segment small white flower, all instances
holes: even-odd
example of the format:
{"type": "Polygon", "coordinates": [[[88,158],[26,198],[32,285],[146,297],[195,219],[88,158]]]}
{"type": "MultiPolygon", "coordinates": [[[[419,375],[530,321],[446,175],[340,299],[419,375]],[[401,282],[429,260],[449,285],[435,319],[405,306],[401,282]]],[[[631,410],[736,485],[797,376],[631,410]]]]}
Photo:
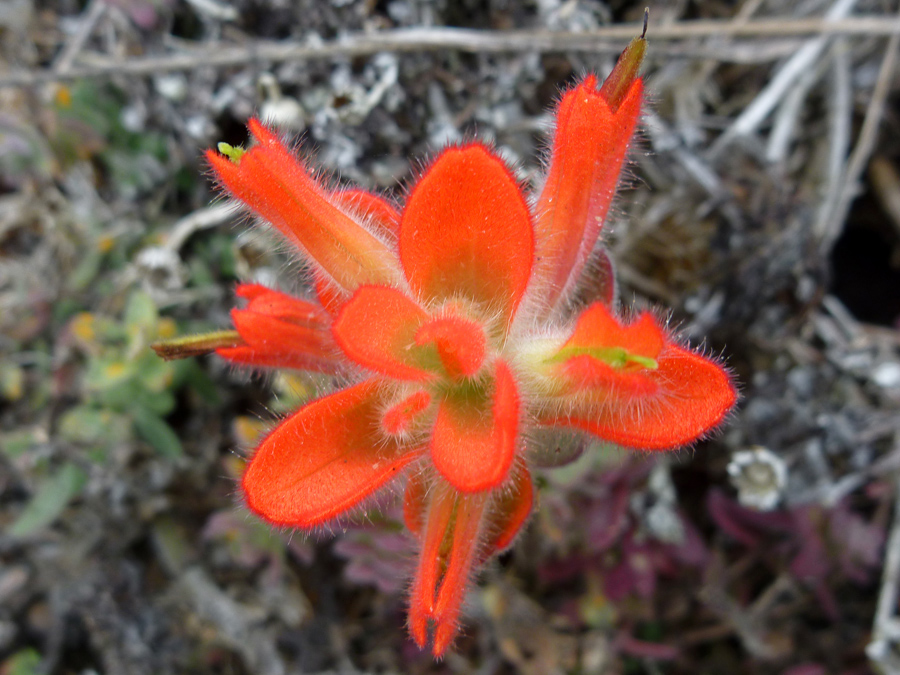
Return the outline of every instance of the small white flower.
{"type": "Polygon", "coordinates": [[[738,500],[743,506],[764,511],[773,509],[779,502],[787,483],[787,467],[783,460],[767,448],[759,446],[753,447],[734,453],[727,469],[733,485],[738,490],[738,500]]]}

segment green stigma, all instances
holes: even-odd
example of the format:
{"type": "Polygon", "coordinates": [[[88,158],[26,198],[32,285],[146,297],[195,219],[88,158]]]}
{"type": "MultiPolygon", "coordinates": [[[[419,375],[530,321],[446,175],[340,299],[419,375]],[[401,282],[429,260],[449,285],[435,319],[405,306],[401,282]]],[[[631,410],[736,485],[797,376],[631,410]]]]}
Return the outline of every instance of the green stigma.
{"type": "Polygon", "coordinates": [[[560,363],[576,356],[587,355],[601,361],[614,368],[621,369],[631,364],[635,364],[653,371],[659,367],[656,359],[631,353],[620,347],[579,347],[575,346],[563,348],[545,361],[549,363],[560,363]]]}
{"type": "Polygon", "coordinates": [[[235,147],[225,142],[221,142],[217,144],[218,151],[223,155],[227,157],[235,164],[239,164],[242,157],[246,151],[241,147],[235,147]]]}

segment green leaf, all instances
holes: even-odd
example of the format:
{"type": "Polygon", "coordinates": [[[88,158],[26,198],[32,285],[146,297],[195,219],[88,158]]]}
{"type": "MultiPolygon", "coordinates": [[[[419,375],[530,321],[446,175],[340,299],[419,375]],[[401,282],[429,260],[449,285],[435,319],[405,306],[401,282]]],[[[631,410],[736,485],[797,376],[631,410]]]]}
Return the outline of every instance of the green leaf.
{"type": "Polygon", "coordinates": [[[160,392],[172,387],[174,379],[174,370],[171,364],[157,357],[153,351],[145,349],[133,360],[138,380],[143,387],[154,392],[160,392]]]}
{"type": "Polygon", "coordinates": [[[130,294],[125,310],[124,323],[130,331],[137,331],[142,333],[146,333],[155,328],[158,321],[158,311],[156,306],[151,297],[145,291],[137,290],[130,294]]]}
{"type": "Polygon", "coordinates": [[[37,446],[46,441],[41,439],[40,433],[35,429],[19,429],[6,434],[0,435],[0,450],[9,457],[14,459],[23,455],[37,446]]]}
{"type": "Polygon", "coordinates": [[[176,402],[174,395],[168,391],[155,392],[140,388],[139,383],[130,383],[133,385],[128,388],[129,392],[127,401],[132,404],[129,409],[144,408],[154,413],[155,415],[163,417],[172,412],[175,406],[176,402]]]}
{"type": "Polygon", "coordinates": [[[142,407],[135,407],[132,412],[135,427],[139,435],[162,455],[170,459],[177,459],[183,456],[183,448],[177,435],[171,427],[165,421],[150,409],[142,407]]]}
{"type": "Polygon", "coordinates": [[[136,368],[134,363],[115,357],[102,357],[90,361],[84,377],[84,384],[88,391],[99,392],[108,391],[123,385],[133,378],[136,373],[136,368]]]}
{"type": "Polygon", "coordinates": [[[87,445],[92,444],[106,446],[126,441],[131,437],[131,429],[128,419],[123,415],[107,409],[100,409],[89,406],[77,406],[67,411],[61,418],[58,426],[60,438],[70,441],[87,445]]]}
{"type": "Polygon", "coordinates": [[[40,668],[41,656],[39,652],[32,648],[26,648],[15,653],[11,657],[0,664],[0,671],[6,675],[38,675],[43,672],[40,668]]]}
{"type": "Polygon", "coordinates": [[[206,403],[213,406],[220,405],[222,400],[216,385],[194,358],[172,362],[175,374],[173,388],[178,388],[186,384],[206,403]]]}
{"type": "Polygon", "coordinates": [[[103,257],[103,253],[98,249],[94,248],[86,253],[70,275],[67,281],[67,287],[72,291],[80,291],[86,289],[94,280],[98,274],[103,257]]]}
{"type": "Polygon", "coordinates": [[[86,480],[86,474],[74,464],[69,463],[64,465],[52,476],[42,481],[36,492],[17,519],[9,528],[8,535],[15,537],[25,537],[33,534],[54,522],[66,507],[73,497],[77,495],[83,487],[86,480]]]}

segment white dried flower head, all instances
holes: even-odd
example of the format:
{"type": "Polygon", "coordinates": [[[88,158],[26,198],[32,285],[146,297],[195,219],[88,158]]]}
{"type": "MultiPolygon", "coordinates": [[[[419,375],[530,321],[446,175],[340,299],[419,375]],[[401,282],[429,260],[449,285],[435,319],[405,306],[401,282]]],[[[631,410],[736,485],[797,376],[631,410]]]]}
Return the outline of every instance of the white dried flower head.
{"type": "Polygon", "coordinates": [[[732,483],[738,492],[738,500],[744,506],[764,511],[773,509],[780,500],[787,482],[787,468],[785,462],[769,449],[761,446],[754,446],[745,450],[735,452],[727,468],[732,483]]]}
{"type": "Polygon", "coordinates": [[[155,297],[179,290],[183,287],[187,276],[180,258],[176,252],[163,246],[150,246],[141,250],[135,258],[135,266],[146,290],[155,297]]]}

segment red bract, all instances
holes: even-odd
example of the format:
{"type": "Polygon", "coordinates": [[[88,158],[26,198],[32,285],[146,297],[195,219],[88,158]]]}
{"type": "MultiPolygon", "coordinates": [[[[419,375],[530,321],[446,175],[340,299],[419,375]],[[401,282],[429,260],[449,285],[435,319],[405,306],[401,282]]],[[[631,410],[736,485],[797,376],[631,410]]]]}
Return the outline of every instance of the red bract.
{"type": "Polygon", "coordinates": [[[610,262],[601,251],[598,265],[589,266],[640,111],[643,83],[636,73],[645,48],[642,38],[632,43],[601,90],[592,75],[564,94],[558,106],[556,130],[546,182],[532,203],[506,165],[490,148],[477,142],[443,150],[421,175],[400,214],[389,202],[362,191],[330,192],[258,120],[249,123],[257,144],[247,151],[209,152],[208,158],[221,184],[293,243],[314,270],[318,302],[298,299],[254,285],[242,285],[237,292],[250,303],[233,313],[235,337],[217,353],[239,363],[340,373],[353,384],[312,402],[281,422],[260,445],[243,476],[243,490],[249,509],[276,525],[313,528],[354,508],[392,480],[406,476],[405,521],[422,546],[411,594],[409,625],[414,640],[423,647],[432,635],[434,656],[440,657],[454,640],[466,586],[479,564],[509,546],[528,518],[534,500],[528,431],[540,426],[571,427],[613,443],[644,450],[668,450],[697,440],[720,422],[736,400],[728,373],[716,363],[680,345],[649,312],[625,322],[611,312],[611,291],[610,262]],[[574,319],[562,318],[583,301],[585,278],[604,294],[574,319]]]}

